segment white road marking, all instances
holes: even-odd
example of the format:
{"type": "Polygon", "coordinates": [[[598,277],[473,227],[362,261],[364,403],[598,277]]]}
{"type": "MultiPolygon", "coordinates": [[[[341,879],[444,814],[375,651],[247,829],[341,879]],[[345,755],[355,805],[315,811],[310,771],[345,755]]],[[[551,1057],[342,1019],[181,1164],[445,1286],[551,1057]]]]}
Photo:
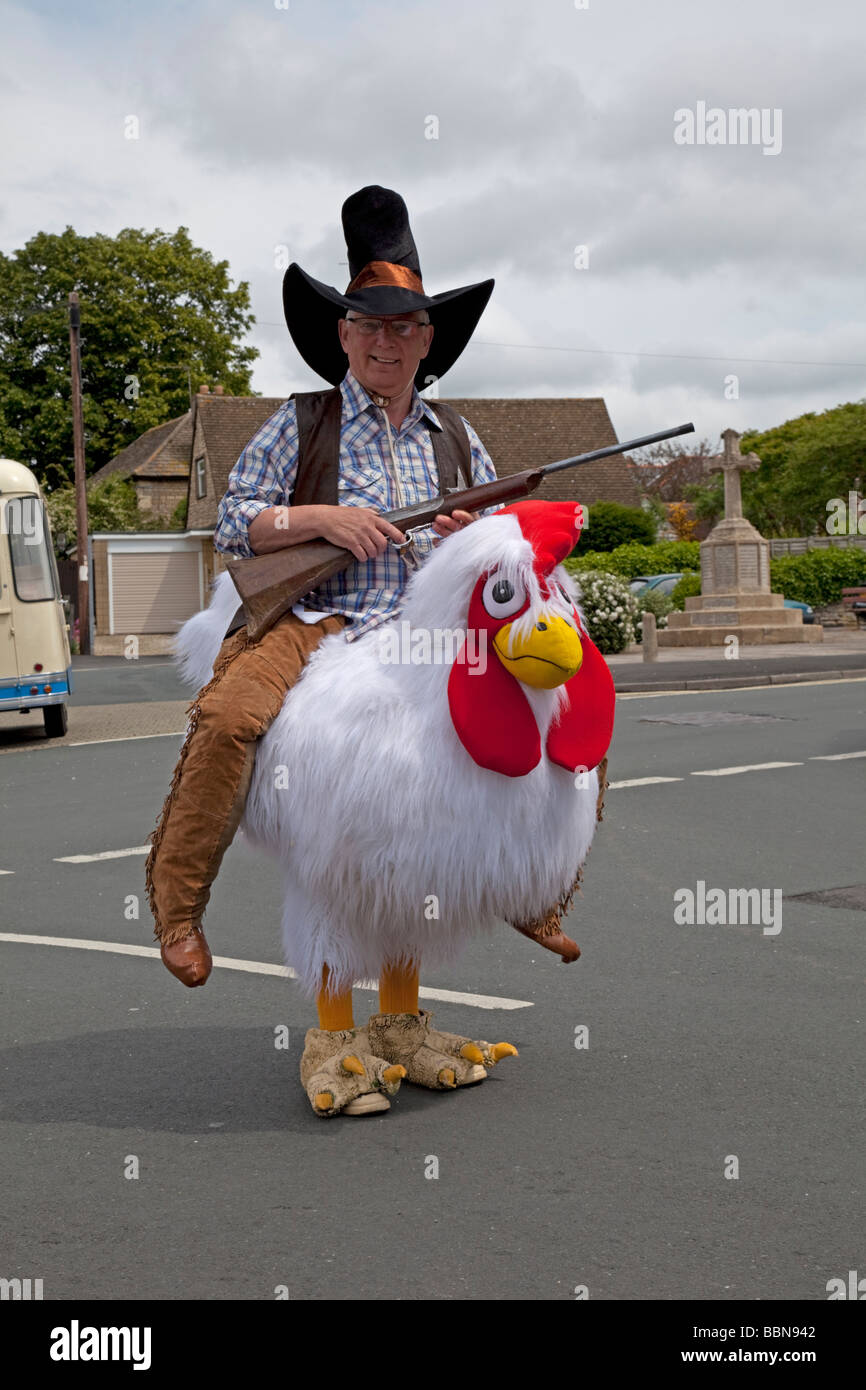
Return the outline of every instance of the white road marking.
{"type": "Polygon", "coordinates": [[[13,875],[15,871],[0,870],[0,875],[13,875]]]}
{"type": "Polygon", "coordinates": [[[690,775],[697,776],[722,776],[733,775],[756,770],[766,770],[787,767],[805,765],[801,762],[790,762],[779,761],[751,765],[735,766],[711,770],[693,771],[690,775]]]}
{"type": "Polygon", "coordinates": [[[57,749],[90,746],[97,744],[107,744],[116,742],[139,741],[169,737],[181,737],[186,735],[186,729],[182,730],[156,734],[135,736],[123,736],[101,739],[92,739],[73,742],[52,742],[23,745],[28,748],[42,748],[51,746],[57,749]]]}
{"type": "Polygon", "coordinates": [[[826,760],[830,761],[843,760],[866,757],[866,750],[862,751],[843,753],[832,755],[814,755],[810,756],[809,760],[826,760]]]}
{"type": "Polygon", "coordinates": [[[147,855],[150,851],[150,845],[100,852],[92,854],[82,854],[55,858],[54,862],[65,863],[86,863],[138,855],[147,855]]]}
{"type": "Polygon", "coordinates": [[[683,777],[653,776],[640,778],[630,779],[619,781],[613,781],[608,784],[608,789],[616,789],[681,781],[683,777]]]}
{"type": "MultiPolygon", "coordinates": [[[[85,666],[74,666],[73,671],[76,678],[97,671],[101,672],[108,671],[116,671],[122,668],[115,666],[105,666],[99,667],[85,666]]],[[[146,667],[143,666],[138,669],[155,669],[158,667],[163,667],[176,665],[173,661],[150,662],[146,667]]],[[[127,658],[127,665],[133,665],[132,661],[127,658]]]]}
{"type": "Polygon", "coordinates": [[[22,751],[36,751],[48,749],[59,751],[66,749],[118,742],[127,742],[170,737],[174,738],[185,737],[187,729],[156,734],[133,736],[122,736],[100,739],[87,739],[79,741],[72,741],[56,739],[34,742],[22,743],[19,747],[12,744],[5,745],[0,749],[0,753],[12,753],[22,751]]]}
{"type": "MultiPolygon", "coordinates": [[[[0,933],[0,941],[21,944],[51,946],[111,953],[160,960],[159,948],[141,946],[136,944],[24,934],[0,933]]],[[[477,1008],[511,1010],[534,1006],[533,1002],[500,997],[444,990],[421,988],[418,995],[423,998],[462,1004],[477,1008]]],[[[214,967],[264,975],[296,978],[296,973],[286,967],[270,963],[215,956],[213,960],[214,967]]],[[[376,990],[376,982],[365,981],[355,987],[359,989],[376,990]]]]}

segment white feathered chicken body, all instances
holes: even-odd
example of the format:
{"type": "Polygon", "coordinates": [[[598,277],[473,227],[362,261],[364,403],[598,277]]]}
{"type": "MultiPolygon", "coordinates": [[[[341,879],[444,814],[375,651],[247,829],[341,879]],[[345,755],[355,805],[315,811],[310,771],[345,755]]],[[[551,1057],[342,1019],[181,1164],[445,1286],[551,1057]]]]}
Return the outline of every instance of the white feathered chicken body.
{"type": "MultiPolygon", "coordinates": [[[[348,643],[342,635],[329,636],[318,647],[259,746],[242,831],[286,867],[284,930],[286,960],[309,995],[318,989],[326,962],[333,990],[379,976],[385,962],[413,958],[425,966],[451,960],[470,937],[490,931],[503,919],[522,923],[545,916],[570,890],[589,849],[596,826],[597,764],[609,743],[613,702],[609,672],[583,629],[576,586],[559,563],[580,534],[572,505],[524,502],[480,521],[444,541],[410,581],[400,617],[348,643]],[[579,672],[550,689],[541,645],[553,633],[553,642],[577,644],[579,672]],[[455,634],[469,635],[455,663],[455,634]]],[[[218,579],[210,608],[182,628],[175,646],[184,675],[203,685],[238,601],[228,575],[218,579]]]]}

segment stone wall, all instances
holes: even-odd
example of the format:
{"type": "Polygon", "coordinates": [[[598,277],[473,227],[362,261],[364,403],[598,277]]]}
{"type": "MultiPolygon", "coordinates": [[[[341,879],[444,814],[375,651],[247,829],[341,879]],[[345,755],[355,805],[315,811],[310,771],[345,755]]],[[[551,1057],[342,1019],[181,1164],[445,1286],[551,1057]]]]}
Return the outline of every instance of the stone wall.
{"type": "Polygon", "coordinates": [[[853,629],[858,627],[857,616],[840,602],[821,606],[814,606],[815,621],[823,626],[853,629]]]}
{"type": "Polygon", "coordinates": [[[133,478],[138,505],[141,511],[169,520],[180,502],[185,501],[188,493],[188,484],[186,479],[149,479],[133,478]]]}

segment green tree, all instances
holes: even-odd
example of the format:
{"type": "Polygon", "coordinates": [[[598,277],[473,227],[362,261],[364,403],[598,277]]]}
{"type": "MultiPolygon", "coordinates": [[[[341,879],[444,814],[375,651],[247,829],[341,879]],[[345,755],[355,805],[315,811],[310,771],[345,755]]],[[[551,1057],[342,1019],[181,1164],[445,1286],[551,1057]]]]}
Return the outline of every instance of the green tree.
{"type": "MultiPolygon", "coordinates": [[[[170,520],[139,510],[133,480],[116,473],[98,483],[91,480],[87,485],[88,530],[124,532],[182,530],[185,522],[186,502],[179,504],[170,520]]],[[[46,504],[56,550],[61,554],[67,554],[75,547],[77,540],[77,520],[75,490],[73,485],[64,484],[47,493],[46,504]]]]}
{"type": "Polygon", "coordinates": [[[126,228],[116,236],[80,236],[70,226],[61,234],[39,233],[10,256],[0,255],[0,453],[22,460],[51,488],[72,477],[72,427],[69,372],[68,293],[77,289],[81,303],[83,413],[88,474],[94,472],[144,431],[188,410],[190,384],[222,384],[227,394],[251,394],[250,370],[258,349],[239,343],[253,323],[246,281],[232,288],[227,261],[215,261],[210,253],[193,245],[184,226],[173,233],[126,228]]]}
{"type": "Polygon", "coordinates": [[[839,405],[820,414],[808,413],[762,433],[751,431],[741,439],[742,452],[755,452],[761,459],[761,467],[753,473],[744,473],[742,486],[744,513],[767,536],[826,534],[827,504],[833,497],[847,499],[848,492],[856,487],[856,479],[866,480],[866,400],[839,405]]]}
{"type": "Polygon", "coordinates": [[[696,519],[714,524],[724,515],[724,486],[722,474],[711,475],[707,483],[695,483],[687,485],[684,490],[684,498],[693,505],[696,519]]]}

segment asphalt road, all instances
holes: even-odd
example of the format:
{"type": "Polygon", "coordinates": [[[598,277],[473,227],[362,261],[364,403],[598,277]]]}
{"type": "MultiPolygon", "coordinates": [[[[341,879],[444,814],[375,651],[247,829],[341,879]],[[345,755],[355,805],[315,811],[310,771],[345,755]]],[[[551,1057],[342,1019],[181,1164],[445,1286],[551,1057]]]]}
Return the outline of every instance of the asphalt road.
{"type": "MultiPolygon", "coordinates": [[[[660,776],[677,780],[612,788],[570,927],[584,956],[568,968],[506,927],[423,984],[529,1006],[480,1008],[470,1001],[432,1003],[439,1027],[519,1047],[480,1087],[441,1095],[405,1085],[385,1116],[321,1121],[311,1113],[296,1071],[313,1008],[280,976],[217,968],[204,990],[186,991],[153,958],[0,939],[0,1168],[4,1190],[0,1277],[42,1278],[45,1299],[271,1299],[282,1284],[292,1299],[568,1300],[584,1285],[592,1299],[826,1299],[826,1281],[866,1267],[862,1222],[863,911],[789,898],[864,881],[862,838],[866,759],[836,756],[866,751],[866,681],[620,699],[610,772],[615,783],[660,776]],[[701,880],[711,887],[779,888],[784,894],[782,928],[675,924],[674,893],[701,880]],[[709,777],[694,774],[770,762],[787,765],[709,777]],[[574,1047],[578,1027],[588,1028],[588,1048],[574,1047]],[[283,1027],[290,1047],[274,1046],[283,1027]]],[[[59,859],[142,847],[162,802],[181,740],[173,736],[81,746],[7,749],[0,768],[2,933],[152,946],[140,854],[70,863],[59,859]]],[[[279,876],[275,866],[240,844],[227,857],[206,920],[214,952],[252,962],[278,962],[279,876]]],[[[79,699],[116,704],[124,677],[92,666],[79,699]]],[[[131,673],[153,699],[170,699],[171,671],[155,663],[131,673]]],[[[376,1008],[373,994],[356,992],[358,1022],[376,1008]]]]}

